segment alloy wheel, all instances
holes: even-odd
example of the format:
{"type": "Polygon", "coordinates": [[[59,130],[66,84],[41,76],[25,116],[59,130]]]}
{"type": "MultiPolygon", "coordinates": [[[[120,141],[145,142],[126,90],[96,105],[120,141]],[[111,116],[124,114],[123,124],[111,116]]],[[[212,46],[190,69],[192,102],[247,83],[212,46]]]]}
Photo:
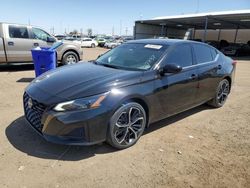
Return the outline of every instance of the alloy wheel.
{"type": "Polygon", "coordinates": [[[113,134],[116,141],[119,145],[128,146],[126,145],[131,145],[137,141],[141,135],[144,129],[146,121],[145,113],[141,112],[143,111],[137,107],[130,107],[123,110],[118,117],[113,130],[113,134]]]}
{"type": "Polygon", "coordinates": [[[219,104],[222,105],[224,104],[228,96],[230,89],[229,82],[226,80],[220,84],[219,90],[217,95],[217,99],[219,104]]]}

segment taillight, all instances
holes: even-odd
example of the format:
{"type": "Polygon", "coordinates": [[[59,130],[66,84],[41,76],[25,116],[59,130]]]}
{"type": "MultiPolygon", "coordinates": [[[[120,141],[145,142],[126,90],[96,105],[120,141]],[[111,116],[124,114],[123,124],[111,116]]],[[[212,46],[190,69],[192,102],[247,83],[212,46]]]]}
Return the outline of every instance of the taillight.
{"type": "Polygon", "coordinates": [[[232,65],[236,65],[237,63],[238,62],[234,60],[232,63],[232,65]]]}

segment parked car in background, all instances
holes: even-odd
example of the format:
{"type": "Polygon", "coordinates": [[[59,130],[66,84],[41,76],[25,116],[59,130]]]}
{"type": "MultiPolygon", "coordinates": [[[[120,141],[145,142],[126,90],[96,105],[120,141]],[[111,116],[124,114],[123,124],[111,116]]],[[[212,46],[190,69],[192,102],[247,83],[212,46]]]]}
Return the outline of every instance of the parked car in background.
{"type": "Polygon", "coordinates": [[[222,48],[221,51],[222,52],[226,55],[231,56],[250,56],[250,42],[249,40],[247,44],[239,43],[233,43],[229,44],[229,46],[222,48]]]}
{"type": "Polygon", "coordinates": [[[124,37],[123,40],[123,42],[127,42],[135,39],[132,37],[124,37]]]}
{"type": "Polygon", "coordinates": [[[71,36],[68,36],[66,37],[62,40],[73,41],[77,41],[77,39],[71,36]]]}
{"type": "Polygon", "coordinates": [[[230,92],[234,79],[236,62],[222,54],[221,52],[207,44],[185,40],[148,39],[131,41],[123,44],[107,52],[92,62],[81,63],[71,66],[64,67],[48,72],[34,80],[26,89],[24,95],[24,110],[27,121],[38,133],[48,141],[62,144],[79,145],[90,145],[106,141],[115,148],[122,149],[130,147],[138,141],[147,126],[152,123],[205,103],[217,108],[224,105],[230,92]]]}
{"type": "Polygon", "coordinates": [[[112,41],[107,41],[104,46],[106,48],[112,49],[120,45],[121,45],[122,42],[117,40],[110,40],[112,41]]]}
{"type": "MultiPolygon", "coordinates": [[[[49,34],[45,31],[37,27],[26,25],[14,24],[4,23],[0,23],[0,63],[15,63],[28,62],[32,62],[31,48],[39,47],[44,47],[48,48],[52,46],[57,40],[56,38],[49,34]]],[[[83,52],[80,45],[73,43],[69,41],[64,41],[62,45],[56,50],[57,56],[58,61],[64,64],[70,64],[75,63],[82,59],[83,52]]]]}
{"type": "Polygon", "coordinates": [[[80,38],[81,43],[81,47],[87,47],[96,48],[94,47],[98,46],[98,42],[95,40],[91,38],[82,38],[81,40],[80,38]]]}
{"type": "Polygon", "coordinates": [[[57,40],[61,40],[67,37],[66,36],[66,35],[56,35],[54,36],[57,40]]]}
{"type": "Polygon", "coordinates": [[[206,42],[206,43],[216,48],[216,49],[220,49],[220,42],[218,41],[213,40],[209,40],[207,41],[206,42]]]}
{"type": "Polygon", "coordinates": [[[105,43],[106,43],[106,39],[102,38],[96,38],[95,40],[97,41],[98,45],[98,46],[103,47],[104,47],[105,43]]]}

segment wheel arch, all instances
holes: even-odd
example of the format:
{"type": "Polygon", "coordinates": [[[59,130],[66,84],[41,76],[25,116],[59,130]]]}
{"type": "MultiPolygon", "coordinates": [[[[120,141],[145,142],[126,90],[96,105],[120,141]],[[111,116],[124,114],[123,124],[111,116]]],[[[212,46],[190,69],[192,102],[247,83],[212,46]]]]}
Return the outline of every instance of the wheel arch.
{"type": "Polygon", "coordinates": [[[146,101],[147,100],[145,100],[140,97],[132,97],[128,98],[125,98],[127,99],[123,100],[121,104],[124,104],[130,102],[135,102],[141,105],[144,109],[146,113],[146,121],[147,119],[146,123],[146,127],[148,127],[149,123],[149,115],[150,111],[149,106],[146,101]]]}

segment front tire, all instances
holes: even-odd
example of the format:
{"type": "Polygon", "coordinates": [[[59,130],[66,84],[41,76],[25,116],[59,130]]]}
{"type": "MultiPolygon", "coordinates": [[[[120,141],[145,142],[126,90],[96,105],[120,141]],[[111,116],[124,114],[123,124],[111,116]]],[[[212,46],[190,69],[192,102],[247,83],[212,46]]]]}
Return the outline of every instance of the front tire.
{"type": "Polygon", "coordinates": [[[139,104],[135,102],[130,102],[123,105],[118,109],[116,111],[113,115],[110,120],[109,128],[107,136],[107,142],[112,146],[118,149],[124,149],[129,147],[135,144],[139,139],[143,133],[146,125],[147,120],[146,119],[146,113],[143,107],[139,104]]]}
{"type": "Polygon", "coordinates": [[[63,56],[62,61],[63,65],[69,65],[77,63],[79,60],[78,56],[75,52],[71,51],[66,52],[63,56]]]}
{"type": "Polygon", "coordinates": [[[230,84],[228,80],[227,79],[223,79],[218,85],[217,90],[216,88],[216,93],[214,98],[208,102],[209,105],[214,107],[217,108],[222,107],[225,103],[227,99],[228,95],[230,91],[230,84]]]}
{"type": "Polygon", "coordinates": [[[95,48],[96,46],[93,42],[91,45],[91,48],[95,48]]]}

